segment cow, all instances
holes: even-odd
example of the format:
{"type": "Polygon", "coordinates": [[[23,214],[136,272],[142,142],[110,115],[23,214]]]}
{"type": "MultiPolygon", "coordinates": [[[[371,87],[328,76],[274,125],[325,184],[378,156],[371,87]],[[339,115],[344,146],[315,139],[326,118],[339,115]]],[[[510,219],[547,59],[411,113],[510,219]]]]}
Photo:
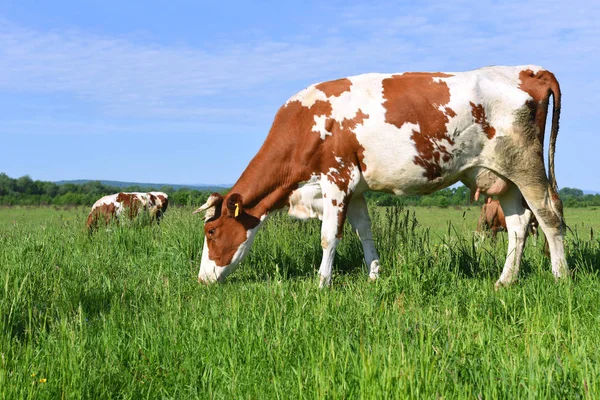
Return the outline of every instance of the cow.
{"type": "Polygon", "coordinates": [[[480,215],[477,226],[477,232],[482,232],[490,230],[494,239],[499,231],[506,231],[507,228],[504,213],[498,200],[494,200],[490,197],[488,197],[486,202],[482,206],[480,215]]]}
{"type": "Polygon", "coordinates": [[[370,219],[363,193],[368,190],[388,192],[398,195],[425,195],[461,181],[475,193],[498,197],[502,205],[509,234],[507,257],[496,288],[512,283],[517,277],[531,213],[536,216],[549,241],[553,274],[557,279],[566,275],[568,268],[564,251],[563,207],[557,192],[554,159],[561,104],[560,86],[553,73],[538,66],[493,66],[466,72],[409,72],[393,74],[370,73],[311,85],[290,98],[278,111],[264,143],[230,191],[224,196],[214,192],[196,212],[205,211],[204,242],[198,279],[202,283],[221,282],[234,271],[247,254],[257,232],[272,213],[287,207],[293,216],[320,217],[323,254],[319,270],[321,288],[330,285],[335,251],[341,236],[346,218],[361,239],[370,280],[378,279],[380,271],[379,257],[373,242],[370,219]],[[548,152],[548,176],[545,169],[543,151],[545,125],[551,96],[553,110],[548,152]],[[319,203],[314,207],[306,207],[305,199],[319,203]],[[522,196],[530,208],[523,207],[522,196]]]}
{"type": "MultiPolygon", "coordinates": [[[[499,231],[507,231],[507,228],[504,213],[499,201],[490,197],[488,197],[486,201],[482,206],[480,215],[477,226],[477,232],[491,231],[493,239],[494,239],[499,231]]],[[[539,224],[533,214],[528,225],[528,233],[533,235],[538,236],[538,228],[539,224]]],[[[524,206],[527,207],[527,205],[523,199],[524,206]]]]}
{"type": "Polygon", "coordinates": [[[134,218],[139,214],[141,210],[148,210],[151,219],[159,222],[168,206],[168,194],[161,192],[150,192],[146,193],[134,192],[122,192],[105,196],[95,202],[88,216],[86,224],[91,234],[96,227],[99,221],[101,221],[107,224],[113,219],[119,219],[124,214],[130,219],[134,218]]]}

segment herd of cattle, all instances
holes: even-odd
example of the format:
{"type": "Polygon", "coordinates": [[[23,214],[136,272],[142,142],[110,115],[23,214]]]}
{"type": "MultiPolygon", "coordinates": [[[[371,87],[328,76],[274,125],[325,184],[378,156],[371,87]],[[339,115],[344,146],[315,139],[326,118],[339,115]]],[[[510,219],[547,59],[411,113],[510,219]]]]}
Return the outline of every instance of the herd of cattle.
{"type": "MultiPolygon", "coordinates": [[[[379,256],[372,237],[371,223],[363,193],[369,190],[405,195],[425,195],[462,181],[478,199],[480,194],[497,197],[500,203],[485,203],[481,224],[489,223],[495,233],[501,225],[508,233],[507,257],[496,287],[510,284],[516,279],[526,239],[533,217],[545,233],[551,258],[552,272],[556,278],[564,277],[568,270],[564,249],[565,228],[562,203],[558,195],[554,167],[554,158],[561,105],[560,86],[553,73],[537,65],[485,67],[474,71],[441,73],[411,72],[392,74],[372,73],[311,85],[290,98],[278,111],[265,141],[229,193],[223,196],[215,193],[195,212],[204,212],[204,244],[198,280],[205,283],[220,282],[234,271],[247,254],[256,234],[266,219],[276,211],[287,208],[290,215],[299,218],[318,218],[322,221],[321,242],[323,253],[319,271],[321,287],[329,285],[336,248],[342,236],[342,229],[346,217],[361,240],[370,279],[377,280],[380,270],[379,256]],[[550,106],[552,113],[548,152],[548,172],[545,167],[543,154],[546,122],[550,106]]],[[[151,193],[121,193],[99,200],[87,221],[89,225],[121,215],[128,208],[133,215],[140,209],[147,209],[158,219],[165,210],[167,197],[151,193]]]]}

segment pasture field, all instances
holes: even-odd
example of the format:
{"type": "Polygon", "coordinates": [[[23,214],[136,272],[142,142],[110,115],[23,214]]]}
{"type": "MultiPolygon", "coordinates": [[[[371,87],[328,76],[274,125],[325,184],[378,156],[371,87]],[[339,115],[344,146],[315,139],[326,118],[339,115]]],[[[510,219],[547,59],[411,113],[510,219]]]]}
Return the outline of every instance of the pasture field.
{"type": "Polygon", "coordinates": [[[566,209],[566,218],[573,231],[567,235],[566,246],[572,277],[556,283],[543,252],[543,238],[528,242],[519,279],[514,286],[494,292],[493,287],[505,260],[506,233],[495,242],[473,237],[479,209],[373,209],[374,234],[381,257],[382,277],[377,283],[368,282],[360,243],[347,226],[336,258],[332,287],[319,291],[317,271],[321,256],[318,221],[299,222],[276,214],[259,233],[248,258],[224,285],[202,286],[196,282],[203,240],[202,221],[190,208],[170,208],[160,226],[145,226],[136,222],[102,229],[90,238],[84,228],[88,209],[0,208],[0,398],[98,398],[149,399],[328,398],[444,398],[449,399],[600,398],[600,209],[566,209]]]}

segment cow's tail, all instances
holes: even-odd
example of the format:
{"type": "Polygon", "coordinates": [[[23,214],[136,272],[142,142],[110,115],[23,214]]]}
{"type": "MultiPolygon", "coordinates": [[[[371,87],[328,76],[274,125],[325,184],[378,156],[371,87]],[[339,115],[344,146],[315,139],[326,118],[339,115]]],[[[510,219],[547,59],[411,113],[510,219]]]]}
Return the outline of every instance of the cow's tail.
{"type": "MultiPolygon", "coordinates": [[[[551,204],[554,210],[558,215],[563,216],[563,205],[558,193],[555,171],[555,156],[556,142],[559,128],[559,124],[561,105],[561,93],[559,84],[554,75],[550,72],[549,89],[547,97],[548,105],[550,94],[553,98],[553,111],[548,153],[548,175],[550,186],[550,194],[551,204]]],[[[564,220],[562,222],[563,226],[565,225],[564,220]]]]}
{"type": "Polygon", "coordinates": [[[559,84],[553,74],[550,74],[551,77],[548,98],[552,93],[553,99],[553,108],[552,123],[550,135],[548,154],[549,159],[548,168],[548,175],[553,192],[557,193],[557,184],[555,174],[555,165],[554,161],[557,135],[558,135],[561,104],[561,93],[559,84]]]}

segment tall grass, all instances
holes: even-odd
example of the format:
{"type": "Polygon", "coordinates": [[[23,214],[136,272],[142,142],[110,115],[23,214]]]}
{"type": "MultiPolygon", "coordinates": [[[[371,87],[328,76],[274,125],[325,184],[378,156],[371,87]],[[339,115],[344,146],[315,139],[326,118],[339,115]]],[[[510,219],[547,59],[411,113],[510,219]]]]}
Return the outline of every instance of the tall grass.
{"type": "Polygon", "coordinates": [[[600,241],[586,229],[576,230],[567,237],[568,258],[573,278],[555,283],[541,241],[528,243],[520,280],[510,288],[495,292],[492,288],[505,260],[506,240],[480,240],[465,226],[475,226],[459,211],[447,210],[450,220],[427,225],[414,212],[395,208],[373,211],[374,234],[383,267],[380,281],[369,284],[360,243],[348,226],[337,255],[332,289],[317,290],[317,271],[321,256],[318,221],[300,222],[276,215],[267,222],[242,266],[223,285],[201,286],[196,281],[202,246],[202,221],[186,209],[170,209],[160,225],[126,224],[109,226],[88,238],[84,225],[86,210],[50,212],[36,220],[4,223],[0,236],[0,398],[11,398],[480,398],[600,398],[600,279],[600,241]]]}

